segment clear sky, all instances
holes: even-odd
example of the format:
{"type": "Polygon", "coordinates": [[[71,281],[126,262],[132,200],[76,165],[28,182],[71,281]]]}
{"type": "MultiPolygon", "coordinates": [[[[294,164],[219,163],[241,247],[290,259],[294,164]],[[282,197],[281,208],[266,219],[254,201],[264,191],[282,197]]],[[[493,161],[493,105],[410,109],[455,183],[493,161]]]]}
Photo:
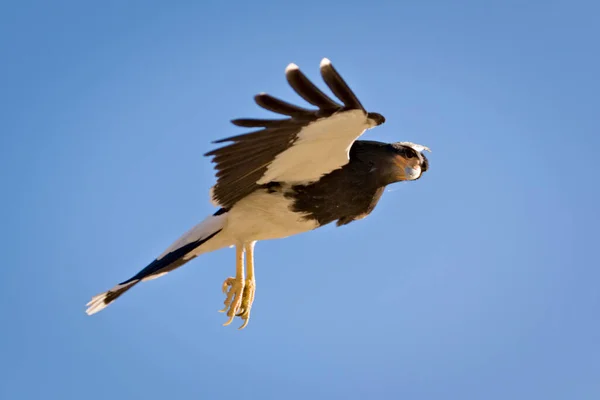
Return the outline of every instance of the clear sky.
{"type": "Polygon", "coordinates": [[[0,274],[0,399],[368,399],[600,399],[600,276],[598,258],[598,172],[600,67],[598,1],[457,1],[371,2],[347,0],[327,2],[225,1],[169,2],[140,1],[64,2],[5,1],[0,8],[0,147],[2,266],[0,274]],[[251,100],[261,90],[296,101],[283,76],[286,65],[293,61],[321,86],[318,68],[321,57],[329,57],[369,110],[384,114],[388,122],[364,137],[384,141],[412,141],[431,146],[430,169],[420,181],[390,186],[376,209],[366,220],[257,245],[257,295],[249,328],[223,327],[221,281],[234,273],[234,251],[230,248],[202,256],[166,277],[138,286],[102,312],[90,318],[83,312],[89,298],[137,272],[193,225],[215,210],[207,197],[214,180],[212,165],[202,154],[212,148],[210,141],[241,132],[229,119],[266,115],[251,100]]]}

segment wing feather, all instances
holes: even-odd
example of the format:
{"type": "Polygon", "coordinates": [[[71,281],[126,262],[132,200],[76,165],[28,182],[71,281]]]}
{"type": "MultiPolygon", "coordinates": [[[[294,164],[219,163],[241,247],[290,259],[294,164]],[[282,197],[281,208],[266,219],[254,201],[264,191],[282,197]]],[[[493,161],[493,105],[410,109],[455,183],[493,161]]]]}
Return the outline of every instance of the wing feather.
{"type": "Polygon", "coordinates": [[[314,115],[315,111],[303,108],[284,101],[272,96],[265,93],[260,94],[255,96],[255,102],[261,107],[267,110],[277,113],[290,116],[301,119],[310,118],[314,115]]]}
{"type": "Polygon", "coordinates": [[[364,108],[354,93],[333,66],[329,60],[325,58],[321,61],[320,69],[323,79],[327,85],[335,95],[337,97],[341,100],[348,109],[355,109],[364,110],[364,108]]]}
{"type": "Polygon", "coordinates": [[[299,96],[309,103],[318,107],[322,110],[331,110],[338,111],[342,106],[334,101],[311,82],[300,70],[296,64],[290,64],[286,69],[286,77],[289,84],[299,96]]]}
{"type": "Polygon", "coordinates": [[[245,127],[252,128],[256,127],[275,128],[280,127],[293,121],[294,120],[288,119],[273,120],[263,119],[256,119],[247,118],[243,119],[235,119],[231,121],[234,125],[241,127],[245,127]]]}
{"type": "Polygon", "coordinates": [[[263,185],[272,182],[282,182],[292,184],[306,184],[316,181],[322,176],[345,165],[349,159],[348,153],[352,143],[368,129],[384,122],[382,115],[367,112],[351,89],[326,58],[321,62],[321,76],[332,92],[344,105],[338,104],[313,84],[293,63],[286,68],[286,79],[297,95],[319,109],[313,110],[295,105],[264,93],[255,96],[255,102],[264,109],[287,117],[283,119],[263,119],[243,118],[231,120],[234,125],[247,128],[260,128],[254,131],[218,140],[214,143],[228,143],[205,154],[215,163],[217,182],[212,190],[212,199],[218,205],[228,208],[263,185]]]}

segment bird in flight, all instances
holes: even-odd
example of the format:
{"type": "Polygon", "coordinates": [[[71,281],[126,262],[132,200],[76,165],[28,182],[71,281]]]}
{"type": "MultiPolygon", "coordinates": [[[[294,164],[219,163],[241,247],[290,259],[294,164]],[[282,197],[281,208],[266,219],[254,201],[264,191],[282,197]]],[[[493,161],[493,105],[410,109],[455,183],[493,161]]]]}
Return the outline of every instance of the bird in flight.
{"type": "Polygon", "coordinates": [[[409,142],[386,143],[374,141],[357,140],[366,130],[384,123],[385,119],[380,113],[368,112],[328,59],[322,59],[319,70],[325,83],[342,104],[338,103],[318,88],[293,63],[288,65],[285,72],[288,83],[297,94],[317,109],[310,109],[297,106],[264,93],[258,94],[254,99],[258,106],[285,117],[278,119],[234,119],[232,124],[254,131],[215,141],[224,145],[205,154],[215,163],[217,182],[210,190],[211,200],[218,210],[184,234],[151,263],[135,275],[91,299],[86,312],[90,315],[102,310],[138,283],[160,277],[204,253],[235,246],[236,252],[236,275],[224,281],[222,288],[226,297],[222,311],[228,315],[227,326],[238,316],[243,321],[240,330],[248,324],[255,294],[254,249],[256,241],[282,238],[319,228],[335,221],[338,227],[369,216],[377,204],[386,186],[397,182],[418,180],[428,168],[427,147],[409,142]]]}

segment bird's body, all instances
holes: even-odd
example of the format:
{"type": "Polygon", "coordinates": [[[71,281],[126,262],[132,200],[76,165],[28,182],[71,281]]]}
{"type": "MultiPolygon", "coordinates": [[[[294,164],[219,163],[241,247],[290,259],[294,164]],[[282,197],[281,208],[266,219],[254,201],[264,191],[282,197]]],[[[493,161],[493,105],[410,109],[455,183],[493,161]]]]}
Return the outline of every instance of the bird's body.
{"type": "Polygon", "coordinates": [[[380,114],[366,112],[356,97],[326,58],[321,65],[321,72],[330,89],[344,102],[344,106],[335,103],[318,89],[292,63],[286,71],[288,82],[308,102],[319,107],[316,111],[301,108],[264,94],[259,95],[254,99],[264,108],[291,117],[283,120],[234,119],[233,124],[245,127],[258,127],[258,131],[217,141],[233,143],[207,153],[217,165],[217,183],[211,190],[211,199],[219,210],[186,233],[139,273],[106,292],[94,297],[88,304],[88,315],[101,310],[140,281],[154,279],[184,264],[201,254],[232,246],[236,247],[236,278],[227,278],[222,288],[227,294],[225,311],[230,318],[227,324],[237,315],[247,324],[254,295],[254,275],[253,252],[256,241],[282,238],[313,230],[333,222],[340,226],[365,217],[373,211],[387,185],[404,180],[417,180],[428,167],[428,162],[422,152],[426,147],[407,142],[389,143],[355,140],[366,130],[385,122],[380,114]],[[243,270],[244,254],[248,258],[246,264],[247,278],[243,270]]]}
{"type": "Polygon", "coordinates": [[[378,142],[356,141],[350,151],[348,164],[324,176],[316,182],[306,185],[293,186],[288,196],[294,199],[292,209],[297,212],[306,213],[310,219],[314,220],[321,226],[337,221],[336,225],[340,226],[365,217],[374,209],[382,194],[385,187],[389,182],[380,173],[382,167],[378,162],[376,155],[387,151],[388,144],[378,142]]]}

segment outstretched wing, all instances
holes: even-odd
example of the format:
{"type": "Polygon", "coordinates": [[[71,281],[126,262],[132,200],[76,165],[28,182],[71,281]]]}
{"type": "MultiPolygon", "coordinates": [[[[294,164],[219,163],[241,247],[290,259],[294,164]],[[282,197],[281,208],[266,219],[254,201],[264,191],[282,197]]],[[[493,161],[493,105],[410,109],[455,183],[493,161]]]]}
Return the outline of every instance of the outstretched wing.
{"type": "Polygon", "coordinates": [[[217,182],[212,191],[212,200],[221,207],[229,208],[262,185],[272,182],[282,182],[292,184],[306,184],[317,181],[320,177],[347,164],[349,160],[349,150],[353,142],[368,129],[381,124],[386,120],[378,113],[368,113],[328,59],[323,59],[320,66],[322,78],[333,93],[343,104],[338,104],[319,89],[293,63],[286,68],[287,81],[297,94],[319,109],[307,109],[286,102],[264,93],[255,96],[255,102],[263,108],[287,117],[283,119],[236,119],[231,122],[240,127],[259,129],[253,132],[218,140],[214,143],[232,142],[206,154],[216,165],[217,182]]]}

